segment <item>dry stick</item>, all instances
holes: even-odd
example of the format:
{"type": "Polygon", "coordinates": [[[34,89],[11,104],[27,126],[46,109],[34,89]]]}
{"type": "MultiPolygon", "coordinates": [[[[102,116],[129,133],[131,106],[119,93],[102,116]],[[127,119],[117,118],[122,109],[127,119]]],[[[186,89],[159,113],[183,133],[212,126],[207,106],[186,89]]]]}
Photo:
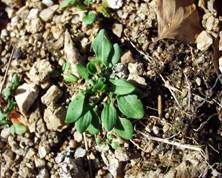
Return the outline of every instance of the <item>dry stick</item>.
{"type": "Polygon", "coordinates": [[[3,80],[0,88],[0,93],[2,93],[3,88],[6,82],[8,73],[11,63],[15,50],[15,47],[13,47],[9,60],[7,66],[3,80]]]}
{"type": "Polygon", "coordinates": [[[88,146],[87,139],[85,133],[83,133],[85,148],[87,153],[87,157],[89,169],[90,178],[93,178],[92,166],[91,163],[88,153],[88,146]]]}
{"type": "Polygon", "coordinates": [[[186,144],[182,144],[178,142],[172,141],[167,140],[169,139],[158,138],[160,137],[154,137],[147,134],[144,134],[143,132],[136,130],[137,133],[139,133],[148,139],[151,140],[164,143],[167,144],[169,144],[177,147],[183,150],[183,149],[187,149],[197,151],[201,153],[204,153],[200,146],[186,144]]]}

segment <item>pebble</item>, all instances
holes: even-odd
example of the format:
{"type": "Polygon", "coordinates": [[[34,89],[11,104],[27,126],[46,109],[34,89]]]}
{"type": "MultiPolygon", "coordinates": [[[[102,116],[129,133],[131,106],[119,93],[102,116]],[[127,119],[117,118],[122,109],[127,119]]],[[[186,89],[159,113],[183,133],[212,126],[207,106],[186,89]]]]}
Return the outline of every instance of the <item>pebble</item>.
{"type": "Polygon", "coordinates": [[[113,9],[118,9],[122,7],[123,5],[123,1],[121,0],[107,0],[108,6],[113,9]]]}
{"type": "Polygon", "coordinates": [[[121,148],[116,149],[114,155],[115,153],[115,156],[118,160],[123,162],[124,161],[128,161],[129,159],[129,155],[128,157],[127,153],[125,149],[120,147],[121,148]]]}
{"type": "Polygon", "coordinates": [[[10,133],[10,128],[4,128],[1,130],[1,134],[0,134],[2,138],[7,139],[11,132],[10,133]]]}
{"type": "Polygon", "coordinates": [[[78,132],[75,132],[74,135],[74,140],[77,142],[82,142],[83,138],[82,134],[78,132]]]}
{"type": "Polygon", "coordinates": [[[51,20],[52,20],[54,14],[59,7],[59,5],[54,5],[52,6],[51,6],[47,8],[42,10],[39,15],[41,19],[45,22],[47,22],[51,20]]]}
{"type": "Polygon", "coordinates": [[[195,81],[197,85],[197,86],[201,86],[201,80],[198,76],[195,81]]]}
{"type": "Polygon", "coordinates": [[[222,74],[222,57],[220,57],[219,60],[219,69],[222,74]]]}
{"type": "Polygon", "coordinates": [[[25,156],[25,159],[32,159],[35,154],[35,150],[33,148],[29,148],[25,156]]]}
{"type": "Polygon", "coordinates": [[[46,164],[45,160],[37,158],[36,156],[34,159],[35,167],[37,168],[41,168],[45,166],[46,164]]]}
{"type": "Polygon", "coordinates": [[[40,146],[38,150],[39,159],[40,157],[41,159],[45,157],[47,155],[47,151],[45,147],[44,146],[40,146]]]}
{"type": "Polygon", "coordinates": [[[47,83],[48,81],[49,83],[49,80],[51,72],[53,72],[53,68],[51,64],[50,64],[48,60],[44,59],[43,60],[37,61],[33,64],[32,68],[31,68],[28,76],[32,82],[38,85],[47,83]]]}
{"type": "Polygon", "coordinates": [[[57,109],[51,108],[50,106],[46,108],[44,114],[44,120],[46,124],[46,126],[48,129],[49,130],[56,131],[60,131],[59,129],[64,125],[64,121],[66,113],[66,109],[63,107],[55,108],[57,109]]]}
{"type": "Polygon", "coordinates": [[[135,61],[130,50],[126,51],[121,57],[121,62],[122,64],[126,64],[135,62],[135,61]]]}
{"type": "Polygon", "coordinates": [[[75,159],[77,159],[85,156],[86,154],[86,150],[81,147],[78,147],[75,152],[75,159]]]}
{"type": "Polygon", "coordinates": [[[37,98],[39,93],[38,87],[36,85],[32,84],[25,83],[21,85],[16,89],[15,95],[15,99],[21,113],[26,114],[29,110],[30,108],[37,98]]]}
{"type": "Polygon", "coordinates": [[[130,74],[141,75],[143,75],[144,72],[143,63],[129,63],[128,65],[128,69],[130,74]]]}
{"type": "Polygon", "coordinates": [[[49,178],[50,177],[49,174],[48,170],[46,168],[42,168],[44,169],[41,169],[36,177],[37,178],[49,178]]]}
{"type": "Polygon", "coordinates": [[[52,0],[42,0],[42,3],[47,6],[48,6],[48,7],[53,5],[54,4],[52,0]]]}
{"type": "Polygon", "coordinates": [[[206,51],[213,43],[213,39],[212,38],[206,31],[202,31],[198,36],[196,40],[197,46],[198,49],[202,51],[206,51]]]}
{"type": "Polygon", "coordinates": [[[141,85],[146,86],[147,84],[145,78],[142,77],[138,75],[134,74],[129,74],[128,78],[127,79],[127,80],[131,80],[141,85]]]}
{"type": "Polygon", "coordinates": [[[112,27],[112,31],[116,36],[120,38],[122,34],[123,30],[123,25],[118,23],[114,23],[112,27]]]}
{"type": "Polygon", "coordinates": [[[55,103],[62,95],[63,93],[61,89],[57,86],[56,85],[52,85],[47,91],[41,98],[42,103],[46,105],[47,106],[51,104],[51,103],[55,103]]]}
{"type": "Polygon", "coordinates": [[[159,128],[157,126],[153,126],[152,130],[155,135],[158,135],[159,133],[159,128]]]}

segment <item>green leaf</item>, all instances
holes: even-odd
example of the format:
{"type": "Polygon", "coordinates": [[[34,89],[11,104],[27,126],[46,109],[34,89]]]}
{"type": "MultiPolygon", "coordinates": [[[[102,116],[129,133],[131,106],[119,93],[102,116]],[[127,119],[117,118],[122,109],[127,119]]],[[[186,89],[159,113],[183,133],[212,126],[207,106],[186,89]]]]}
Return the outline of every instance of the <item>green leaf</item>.
{"type": "Polygon", "coordinates": [[[131,122],[127,119],[123,118],[119,118],[118,120],[117,118],[117,121],[115,129],[116,134],[124,139],[129,140],[132,138],[133,134],[133,126],[131,122]]]}
{"type": "Polygon", "coordinates": [[[93,23],[96,19],[96,13],[92,11],[89,11],[83,18],[82,20],[84,24],[89,25],[93,23]]]}
{"type": "Polygon", "coordinates": [[[111,60],[112,64],[117,64],[119,62],[121,55],[121,51],[120,47],[116,42],[113,46],[114,53],[111,60]]]}
{"type": "Polygon", "coordinates": [[[5,110],[5,113],[9,113],[13,110],[14,106],[14,104],[13,100],[9,99],[11,100],[8,100],[7,106],[5,110]]]}
{"type": "Polygon", "coordinates": [[[62,70],[64,73],[65,73],[69,71],[71,67],[71,64],[69,63],[65,63],[64,65],[63,63],[62,70]]]}
{"type": "Polygon", "coordinates": [[[97,60],[102,61],[100,62],[106,66],[108,66],[109,62],[109,56],[112,49],[112,45],[110,41],[107,36],[106,32],[103,28],[102,31],[101,29],[92,43],[92,47],[95,53],[96,57],[97,60]]]}
{"type": "Polygon", "coordinates": [[[118,95],[125,95],[131,93],[135,90],[135,88],[132,84],[127,81],[123,79],[119,79],[115,80],[110,79],[110,81],[114,86],[114,93],[118,95]]]}
{"type": "Polygon", "coordinates": [[[83,133],[89,126],[92,120],[92,114],[91,110],[89,110],[83,114],[77,121],[75,124],[76,128],[79,133],[83,133]]]}
{"type": "Polygon", "coordinates": [[[98,117],[96,113],[93,113],[93,117],[91,123],[87,129],[87,130],[91,135],[95,135],[99,133],[100,131],[99,117],[98,117]]]}
{"type": "Polygon", "coordinates": [[[113,140],[111,143],[111,147],[115,150],[120,147],[120,144],[116,141],[113,140]]]}
{"type": "Polygon", "coordinates": [[[96,8],[99,13],[100,13],[105,17],[109,18],[110,16],[109,12],[108,11],[108,5],[106,1],[102,1],[104,2],[96,7],[98,8],[96,8]]]}
{"type": "Polygon", "coordinates": [[[16,134],[21,135],[27,131],[25,130],[27,130],[25,126],[21,124],[15,124],[10,127],[10,131],[13,135],[16,134]]]}
{"type": "Polygon", "coordinates": [[[65,82],[70,83],[75,83],[79,80],[78,79],[75,75],[71,74],[63,74],[63,78],[65,82]]]}
{"type": "Polygon", "coordinates": [[[79,119],[83,112],[83,111],[85,96],[84,94],[80,92],[70,103],[68,107],[67,114],[66,113],[65,123],[71,123],[75,122],[79,119]]]}
{"type": "Polygon", "coordinates": [[[64,8],[70,6],[75,5],[76,1],[77,0],[65,0],[61,2],[60,7],[60,8],[64,8]]]}
{"type": "Polygon", "coordinates": [[[0,111],[0,121],[5,120],[7,116],[7,114],[0,111]]]}
{"type": "Polygon", "coordinates": [[[15,90],[18,86],[20,82],[20,79],[18,75],[17,74],[13,74],[11,81],[11,84],[12,90],[15,90]]]}
{"type": "Polygon", "coordinates": [[[87,68],[85,67],[81,64],[77,64],[76,67],[77,65],[77,69],[79,73],[83,78],[83,79],[88,80],[89,78],[89,74],[87,68]]]}
{"type": "Polygon", "coordinates": [[[93,4],[93,0],[84,0],[84,4],[88,6],[92,4],[93,4]]]}
{"type": "Polygon", "coordinates": [[[117,117],[117,112],[113,104],[114,103],[110,103],[110,104],[105,103],[101,115],[102,124],[106,131],[109,131],[113,129],[116,123],[117,117]]]}
{"type": "Polygon", "coordinates": [[[107,86],[104,80],[102,79],[104,78],[98,78],[95,82],[94,80],[93,89],[91,89],[95,92],[98,90],[102,92],[104,92],[106,90],[107,86]]]}
{"type": "Polygon", "coordinates": [[[90,61],[89,61],[87,65],[87,69],[90,74],[95,74],[97,72],[96,65],[96,61],[92,60],[90,61]]]}
{"type": "Polygon", "coordinates": [[[12,94],[11,88],[9,87],[5,88],[2,92],[2,97],[5,98],[3,99],[7,101],[12,94]]]}
{"type": "Polygon", "coordinates": [[[117,101],[119,110],[123,113],[126,117],[136,119],[142,119],[144,116],[144,108],[142,102],[138,99],[136,95],[127,95],[125,96],[121,96],[117,97],[117,101]]]}

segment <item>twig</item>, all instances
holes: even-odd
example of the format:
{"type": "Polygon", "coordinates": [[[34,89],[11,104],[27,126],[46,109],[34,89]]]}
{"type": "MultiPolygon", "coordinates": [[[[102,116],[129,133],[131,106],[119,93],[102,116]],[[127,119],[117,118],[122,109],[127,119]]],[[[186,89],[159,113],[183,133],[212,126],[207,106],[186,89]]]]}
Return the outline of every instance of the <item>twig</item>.
{"type": "Polygon", "coordinates": [[[2,91],[6,82],[8,73],[12,60],[15,50],[15,47],[13,47],[9,60],[7,66],[4,76],[0,89],[0,93],[2,93],[2,91]]]}
{"type": "Polygon", "coordinates": [[[92,166],[91,163],[88,153],[88,146],[87,139],[85,133],[83,133],[84,142],[86,151],[87,153],[87,157],[89,170],[90,178],[93,178],[92,166]]]}
{"type": "Polygon", "coordinates": [[[142,148],[136,143],[132,140],[129,141],[139,149],[145,153],[147,153],[147,151],[142,148]]]}
{"type": "Polygon", "coordinates": [[[167,144],[175,146],[178,148],[184,150],[182,149],[187,149],[197,151],[201,153],[204,153],[201,147],[199,146],[186,144],[182,144],[178,142],[172,141],[167,140],[169,139],[158,138],[160,137],[154,137],[147,134],[144,134],[143,132],[136,130],[136,132],[142,135],[148,139],[151,140],[164,143],[167,144]]]}
{"type": "Polygon", "coordinates": [[[160,119],[162,116],[162,106],[163,108],[162,103],[162,96],[160,95],[158,95],[158,115],[160,119]]]}

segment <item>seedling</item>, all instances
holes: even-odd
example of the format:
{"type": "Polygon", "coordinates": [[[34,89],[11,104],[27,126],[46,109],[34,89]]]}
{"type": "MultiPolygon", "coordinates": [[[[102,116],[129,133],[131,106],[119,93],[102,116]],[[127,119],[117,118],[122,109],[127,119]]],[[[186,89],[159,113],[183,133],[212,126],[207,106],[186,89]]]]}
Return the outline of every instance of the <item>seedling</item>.
{"type": "Polygon", "coordinates": [[[82,1],[78,0],[65,0],[60,4],[60,8],[64,8],[68,7],[73,6],[77,7],[79,10],[84,12],[84,17],[83,15],[82,21],[84,24],[89,25],[95,22],[95,21],[97,17],[97,13],[99,13],[103,14],[104,17],[110,17],[110,16],[107,9],[108,9],[108,5],[106,1],[104,1],[100,4],[96,4],[96,6],[93,5],[93,0],[86,0],[82,1]]]}
{"type": "Polygon", "coordinates": [[[13,74],[12,78],[7,88],[4,89],[0,97],[0,128],[3,128],[7,126],[10,126],[10,130],[12,134],[22,134],[26,131],[26,127],[18,121],[18,117],[21,116],[19,113],[15,111],[14,93],[20,82],[20,79],[17,74],[13,74]],[[14,122],[11,121],[13,120],[14,122]]]}
{"type": "Polygon", "coordinates": [[[131,139],[133,135],[133,130],[132,119],[142,119],[144,116],[144,108],[142,103],[135,93],[136,89],[135,86],[125,79],[114,78],[116,77],[111,78],[112,71],[112,67],[119,62],[120,56],[120,48],[118,44],[112,44],[109,39],[105,30],[101,29],[92,44],[92,48],[95,54],[95,58],[90,60],[89,61],[86,66],[79,64],[77,66],[78,71],[84,83],[83,82],[84,89],[81,89],[79,92],[69,104],[65,121],[67,124],[74,123],[78,132],[82,133],[86,131],[94,135],[99,133],[103,129],[107,132],[112,132],[125,139],[131,139]]]}

